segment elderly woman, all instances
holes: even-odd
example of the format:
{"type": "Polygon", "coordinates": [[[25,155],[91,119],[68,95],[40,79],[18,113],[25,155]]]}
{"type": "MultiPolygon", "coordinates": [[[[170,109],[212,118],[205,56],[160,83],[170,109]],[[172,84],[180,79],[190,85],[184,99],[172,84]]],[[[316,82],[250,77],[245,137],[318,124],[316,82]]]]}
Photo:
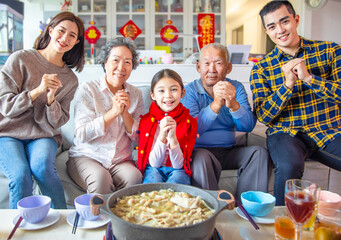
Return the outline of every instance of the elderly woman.
{"type": "Polygon", "coordinates": [[[140,115],[144,114],[144,106],[141,91],[126,82],[130,75],[132,69],[136,69],[138,62],[138,56],[134,42],[128,38],[116,38],[105,45],[102,49],[100,55],[100,62],[104,69],[105,75],[96,80],[81,85],[76,94],[75,111],[75,129],[74,145],[70,148],[67,166],[68,172],[72,179],[81,187],[91,193],[107,194],[119,189],[136,184],[141,183],[143,177],[132,159],[132,152],[133,148],[132,143],[138,140],[138,135],[137,131],[139,122],[140,115]]]}

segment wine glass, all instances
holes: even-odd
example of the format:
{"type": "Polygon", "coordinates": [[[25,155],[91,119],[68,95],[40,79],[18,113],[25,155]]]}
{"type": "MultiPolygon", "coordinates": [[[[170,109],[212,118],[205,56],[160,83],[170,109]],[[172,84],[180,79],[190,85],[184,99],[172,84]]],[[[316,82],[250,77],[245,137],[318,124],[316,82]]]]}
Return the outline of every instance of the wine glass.
{"type": "Polygon", "coordinates": [[[317,200],[319,187],[316,184],[306,180],[296,179],[290,179],[286,181],[285,188],[285,204],[288,210],[289,214],[293,221],[295,225],[295,240],[301,240],[302,234],[303,226],[309,219],[312,215],[315,209],[315,205],[317,200]]]}

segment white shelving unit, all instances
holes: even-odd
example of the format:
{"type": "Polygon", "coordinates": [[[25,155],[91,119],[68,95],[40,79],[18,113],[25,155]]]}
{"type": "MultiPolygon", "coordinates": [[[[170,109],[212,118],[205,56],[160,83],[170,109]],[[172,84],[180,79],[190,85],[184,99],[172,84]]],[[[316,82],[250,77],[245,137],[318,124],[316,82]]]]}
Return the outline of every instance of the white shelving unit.
{"type": "MultiPolygon", "coordinates": [[[[112,0],[78,0],[74,2],[75,14],[80,17],[83,21],[86,30],[90,25],[89,21],[93,20],[97,29],[101,32],[101,36],[98,40],[95,46],[94,53],[95,57],[98,57],[100,48],[101,46],[105,45],[109,37],[107,37],[112,35],[110,27],[111,21],[111,17],[109,13],[111,4],[107,4],[112,0]]],[[[85,40],[85,46],[86,58],[91,58],[91,47],[89,43],[85,40]]]]}
{"type": "MultiPolygon", "coordinates": [[[[119,31],[130,19],[141,29],[142,33],[134,40],[139,50],[153,50],[155,46],[170,46],[175,61],[182,62],[193,53],[198,52],[198,49],[196,37],[198,33],[198,25],[197,21],[199,13],[215,13],[215,42],[225,43],[225,0],[76,0],[74,4],[75,14],[79,16],[84,22],[86,28],[90,26],[91,15],[96,23],[95,26],[100,30],[102,34],[95,47],[97,57],[99,48],[109,40],[113,38],[122,36],[119,31]],[[163,41],[160,36],[160,31],[168,19],[172,20],[172,24],[179,30],[179,37],[174,43],[168,44],[163,41]]],[[[90,45],[86,44],[88,54],[87,57],[90,57],[90,45]]]]}

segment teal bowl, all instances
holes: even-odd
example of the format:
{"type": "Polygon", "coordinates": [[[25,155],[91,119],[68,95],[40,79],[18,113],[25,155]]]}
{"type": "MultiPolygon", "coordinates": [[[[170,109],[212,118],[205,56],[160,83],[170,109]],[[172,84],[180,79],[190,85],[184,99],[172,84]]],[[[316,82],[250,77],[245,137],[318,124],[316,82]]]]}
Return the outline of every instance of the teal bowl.
{"type": "Polygon", "coordinates": [[[271,212],[275,205],[276,199],[274,196],[268,193],[263,192],[259,191],[250,191],[246,192],[241,193],[241,201],[245,209],[250,215],[258,217],[262,217],[267,215],[271,212]]]}

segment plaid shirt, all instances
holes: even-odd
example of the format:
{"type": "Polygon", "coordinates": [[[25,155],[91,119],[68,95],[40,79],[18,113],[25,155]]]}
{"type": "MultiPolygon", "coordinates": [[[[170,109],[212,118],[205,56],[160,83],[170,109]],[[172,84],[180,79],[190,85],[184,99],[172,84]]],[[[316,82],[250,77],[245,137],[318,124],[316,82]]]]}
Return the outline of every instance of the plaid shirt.
{"type": "Polygon", "coordinates": [[[286,133],[294,137],[300,131],[306,133],[318,146],[322,148],[337,137],[341,135],[341,118],[339,105],[341,102],[341,46],[331,42],[307,40],[301,37],[300,45],[294,57],[281,51],[276,45],[273,51],[266,55],[263,59],[256,63],[252,70],[250,80],[254,103],[254,109],[259,121],[268,126],[267,135],[278,133],[286,133]],[[286,87],[284,74],[281,68],[286,63],[295,58],[300,58],[304,59],[308,72],[312,74],[312,81],[308,84],[299,79],[292,90],[286,87]]]}

